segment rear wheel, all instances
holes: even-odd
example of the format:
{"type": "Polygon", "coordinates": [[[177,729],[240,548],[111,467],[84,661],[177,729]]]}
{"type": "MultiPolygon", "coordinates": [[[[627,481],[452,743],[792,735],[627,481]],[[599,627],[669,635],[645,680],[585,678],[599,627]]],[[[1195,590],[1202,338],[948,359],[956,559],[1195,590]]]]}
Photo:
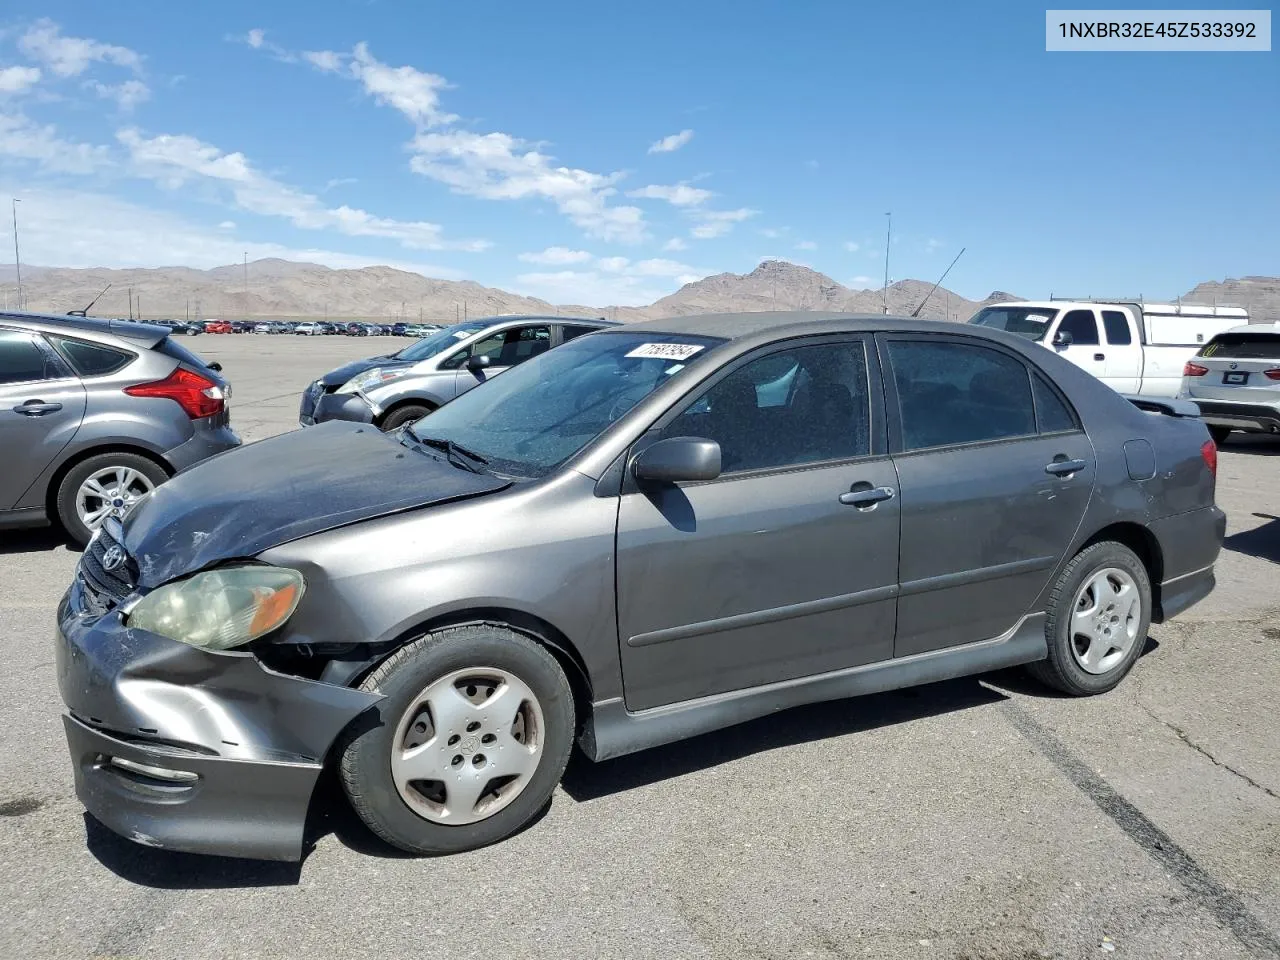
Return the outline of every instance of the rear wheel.
{"type": "Polygon", "coordinates": [[[357,814],[381,838],[401,850],[423,854],[446,854],[474,849],[506,838],[530,822],[548,802],[566,766],[574,731],[574,705],[567,679],[553,655],[527,637],[501,627],[487,625],[449,628],[428,634],[396,652],[360,686],[385,698],[373,708],[376,722],[360,728],[343,744],[339,770],[344,789],[357,814]]]}
{"type": "Polygon", "coordinates": [[[1220,426],[1209,426],[1210,435],[1216,446],[1221,446],[1225,443],[1232,432],[1231,428],[1220,426]]]}
{"type": "Polygon", "coordinates": [[[1117,686],[1140,656],[1149,628],[1152,605],[1150,579],[1144,564],[1128,547],[1116,542],[1101,542],[1085,548],[1069,562],[1057,581],[1050,601],[1046,626],[1048,658],[1028,666],[1028,671],[1044,684],[1077,697],[1106,692],[1117,686]]]}
{"type": "Polygon", "coordinates": [[[69,470],[59,485],[56,502],[58,517],[65,531],[79,545],[86,546],[94,531],[109,517],[123,518],[140,499],[166,480],[168,475],[162,467],[141,455],[123,452],[110,452],[89,457],[69,470]]]}
{"type": "Polygon", "coordinates": [[[389,432],[407,424],[418,420],[432,412],[432,408],[425,405],[415,404],[407,404],[391,411],[381,423],[381,430],[389,432]]]}

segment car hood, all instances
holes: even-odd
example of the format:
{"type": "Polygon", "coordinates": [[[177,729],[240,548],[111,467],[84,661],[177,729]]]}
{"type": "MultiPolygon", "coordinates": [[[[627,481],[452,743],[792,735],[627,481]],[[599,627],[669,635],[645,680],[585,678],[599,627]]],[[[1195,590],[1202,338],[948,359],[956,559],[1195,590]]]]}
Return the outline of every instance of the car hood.
{"type": "Polygon", "coordinates": [[[160,486],[127,518],[125,544],[138,565],[140,587],[148,588],[227,559],[251,557],[280,544],[348,524],[414,508],[497,492],[512,482],[489,474],[475,474],[398,443],[398,434],[386,434],[366,425],[332,421],[230,450],[184,470],[160,486]]]}
{"type": "Polygon", "coordinates": [[[348,382],[351,378],[376,367],[395,369],[400,368],[406,368],[413,365],[413,361],[401,360],[397,359],[392,355],[381,355],[352,361],[323,375],[320,379],[323,384],[328,387],[338,387],[348,382]]]}

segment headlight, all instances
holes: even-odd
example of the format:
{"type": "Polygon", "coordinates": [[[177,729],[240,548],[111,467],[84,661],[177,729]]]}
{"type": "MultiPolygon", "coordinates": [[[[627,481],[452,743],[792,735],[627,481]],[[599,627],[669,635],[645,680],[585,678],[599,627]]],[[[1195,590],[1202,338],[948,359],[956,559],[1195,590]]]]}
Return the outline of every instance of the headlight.
{"type": "Polygon", "coordinates": [[[248,643],[282,625],[295,611],[305,589],[305,581],[298,571],[287,568],[262,565],[247,565],[207,571],[161,587],[143,597],[129,612],[127,624],[205,649],[224,650],[248,643]]]}
{"type": "Polygon", "coordinates": [[[367,390],[380,384],[397,378],[401,372],[396,370],[386,370],[379,368],[375,368],[354,377],[336,391],[341,394],[349,394],[354,393],[358,390],[367,390]]]}

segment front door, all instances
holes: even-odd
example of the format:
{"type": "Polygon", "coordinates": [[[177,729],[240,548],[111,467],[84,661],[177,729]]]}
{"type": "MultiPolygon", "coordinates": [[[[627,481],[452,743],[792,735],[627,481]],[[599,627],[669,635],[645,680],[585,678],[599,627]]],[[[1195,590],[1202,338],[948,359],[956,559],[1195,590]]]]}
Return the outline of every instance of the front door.
{"type": "Polygon", "coordinates": [[[0,510],[13,508],[18,504],[29,487],[70,441],[82,420],[86,403],[84,387],[44,340],[25,331],[0,329],[0,450],[4,451],[5,463],[0,472],[0,510]]]}
{"type": "Polygon", "coordinates": [[[966,338],[934,335],[882,338],[892,377],[887,377],[891,435],[900,485],[901,535],[899,595],[895,657],[994,638],[1016,626],[1053,575],[1080,525],[1092,491],[1095,473],[1093,447],[1065,398],[1041,373],[1010,352],[966,338]]]}
{"type": "Polygon", "coordinates": [[[1106,374],[1106,350],[1101,342],[1096,314],[1093,309],[1076,309],[1067,311],[1059,323],[1055,335],[1069,334],[1072,342],[1065,346],[1053,346],[1055,350],[1075,364],[1101,380],[1106,374]]]}
{"type": "Polygon", "coordinates": [[[619,508],[617,547],[618,618],[625,699],[629,709],[637,710],[887,659],[892,656],[899,525],[896,473],[886,453],[879,374],[863,338],[802,339],[741,360],[703,391],[659,421],[647,438],[694,436],[717,440],[722,450],[722,474],[718,480],[647,490],[624,489],[619,508]]]}
{"type": "Polygon", "coordinates": [[[459,354],[456,393],[461,394],[506,370],[549,349],[551,344],[551,327],[546,323],[505,329],[477,342],[459,354]],[[491,362],[489,367],[474,371],[467,368],[466,363],[470,356],[488,356],[491,362]]]}

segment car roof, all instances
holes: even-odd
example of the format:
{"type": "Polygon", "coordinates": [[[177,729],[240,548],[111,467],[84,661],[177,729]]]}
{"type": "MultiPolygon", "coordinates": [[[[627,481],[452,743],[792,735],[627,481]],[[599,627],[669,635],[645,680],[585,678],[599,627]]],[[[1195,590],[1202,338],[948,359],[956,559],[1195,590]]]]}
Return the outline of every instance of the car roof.
{"type": "Polygon", "coordinates": [[[689,315],[625,324],[626,332],[661,333],[715,337],[730,340],[753,339],[779,339],[789,335],[831,333],[884,331],[908,333],[974,332],[973,326],[949,321],[940,321],[875,314],[863,314],[811,311],[779,311],[689,315]]]}
{"type": "Polygon", "coordinates": [[[1215,336],[1221,336],[1225,334],[1250,334],[1262,336],[1280,336],[1280,321],[1271,323],[1257,323],[1235,326],[1215,336]]]}
{"type": "Polygon", "coordinates": [[[21,312],[1,312],[0,324],[16,325],[46,333],[104,337],[133,342],[148,347],[153,346],[169,335],[169,329],[164,326],[115,319],[21,312]]]}

